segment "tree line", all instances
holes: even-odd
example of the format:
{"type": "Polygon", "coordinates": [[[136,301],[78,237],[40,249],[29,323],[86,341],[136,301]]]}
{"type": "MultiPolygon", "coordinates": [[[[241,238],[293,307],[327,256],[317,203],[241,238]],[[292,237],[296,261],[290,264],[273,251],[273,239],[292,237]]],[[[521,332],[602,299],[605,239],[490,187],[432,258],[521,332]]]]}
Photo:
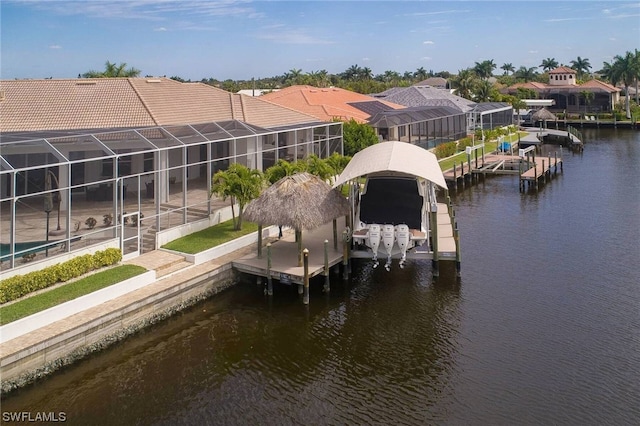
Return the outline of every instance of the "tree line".
{"type": "MultiPolygon", "coordinates": [[[[212,77],[202,79],[199,81],[234,93],[244,89],[277,89],[294,85],[309,85],[321,88],[333,86],[364,94],[379,93],[393,87],[407,87],[431,77],[441,77],[447,80],[449,88],[454,89],[457,95],[476,102],[497,101],[513,102],[508,95],[501,94],[500,90],[513,84],[535,81],[545,83],[549,81],[548,72],[560,66],[566,66],[576,70],[578,83],[592,77],[598,78],[615,86],[620,83],[624,85],[626,94],[634,82],[636,86],[636,103],[638,103],[638,80],[640,76],[640,55],[638,49],[615,56],[612,62],[604,62],[601,69],[592,73],[592,66],[588,58],[578,57],[567,65],[560,63],[554,58],[544,58],[538,67],[516,67],[511,63],[505,63],[500,66],[502,74],[495,75],[498,66],[493,59],[475,62],[474,66],[460,70],[455,74],[445,71],[434,72],[421,67],[413,71],[400,72],[388,70],[380,74],[374,74],[370,68],[355,64],[340,73],[333,74],[324,69],[306,72],[301,69],[292,69],[283,74],[270,77],[246,80],[218,80],[212,77]]],[[[128,67],[126,63],[117,64],[106,61],[104,71],[88,71],[80,76],[87,78],[112,77],[138,77],[141,71],[133,67],[128,67]]],[[[191,82],[178,76],[169,77],[180,82],[191,82]]]]}

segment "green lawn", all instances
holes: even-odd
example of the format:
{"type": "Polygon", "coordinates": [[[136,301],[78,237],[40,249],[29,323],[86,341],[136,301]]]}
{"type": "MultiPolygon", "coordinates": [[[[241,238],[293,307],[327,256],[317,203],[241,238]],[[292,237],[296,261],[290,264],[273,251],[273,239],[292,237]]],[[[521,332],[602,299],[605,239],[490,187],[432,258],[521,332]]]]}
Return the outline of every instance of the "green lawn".
{"type": "Polygon", "coordinates": [[[163,248],[189,254],[195,254],[216,246],[234,239],[251,233],[257,231],[258,225],[251,222],[243,222],[242,230],[234,230],[232,220],[230,220],[200,231],[190,234],[165,244],[163,248]]]}
{"type": "Polygon", "coordinates": [[[117,283],[146,272],[145,268],[134,265],[120,265],[88,276],[73,282],[33,296],[0,308],[0,326],[65,302],[117,283]]]}

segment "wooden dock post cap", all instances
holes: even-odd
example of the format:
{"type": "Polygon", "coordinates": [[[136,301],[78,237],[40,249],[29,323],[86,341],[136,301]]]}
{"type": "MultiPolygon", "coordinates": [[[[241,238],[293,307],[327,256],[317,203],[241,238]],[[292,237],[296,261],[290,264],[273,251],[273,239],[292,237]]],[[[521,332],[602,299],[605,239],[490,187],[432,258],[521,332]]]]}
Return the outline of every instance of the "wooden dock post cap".
{"type": "Polygon", "coordinates": [[[271,247],[271,242],[270,242],[266,244],[267,247],[271,247]]]}
{"type": "Polygon", "coordinates": [[[304,254],[308,254],[309,252],[309,251],[306,247],[303,251],[304,254]]]}

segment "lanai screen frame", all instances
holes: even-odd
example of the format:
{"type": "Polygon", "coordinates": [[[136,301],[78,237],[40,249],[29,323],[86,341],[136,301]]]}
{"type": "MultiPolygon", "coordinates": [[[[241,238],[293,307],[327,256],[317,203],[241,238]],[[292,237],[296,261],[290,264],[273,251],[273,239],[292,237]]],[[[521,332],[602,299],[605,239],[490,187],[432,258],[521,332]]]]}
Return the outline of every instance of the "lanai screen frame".
{"type": "MultiPolygon", "coordinates": [[[[46,250],[49,258],[70,254],[80,248],[78,240],[94,240],[98,242],[122,239],[127,228],[118,225],[118,219],[130,208],[143,212],[143,199],[148,181],[169,182],[171,175],[176,177],[176,192],[182,194],[182,201],[175,207],[161,211],[161,191],[169,191],[168,184],[153,187],[153,211],[144,210],[146,227],[153,226],[159,231],[183,225],[213,215],[212,205],[209,197],[214,166],[223,169],[233,162],[252,163],[258,170],[264,170],[280,158],[291,159],[303,158],[313,152],[324,158],[335,152],[343,155],[342,122],[316,122],[266,129],[237,121],[161,126],[75,134],[61,136],[53,131],[54,137],[11,141],[9,137],[3,137],[0,143],[0,206],[2,210],[2,242],[10,247],[8,253],[2,252],[2,271],[20,266],[20,257],[28,252],[46,250]],[[60,224],[62,233],[54,238],[56,246],[47,243],[21,250],[16,249],[16,243],[35,241],[34,233],[47,237],[45,228],[35,225],[18,226],[17,216],[27,200],[31,205],[30,212],[34,215],[47,194],[59,194],[61,210],[60,224]],[[88,192],[95,190],[101,196],[95,203],[105,205],[92,216],[99,222],[92,230],[80,223],[80,230],[74,230],[78,220],[73,213],[84,196],[85,203],[88,192]],[[30,175],[49,174],[42,168],[51,170],[57,181],[49,191],[44,190],[41,181],[35,188],[16,191],[17,181],[21,176],[28,180],[30,175]],[[197,190],[206,195],[206,201],[193,201],[190,194],[196,190],[190,175],[196,173],[197,168],[203,176],[199,176],[207,184],[197,190]],[[87,145],[86,155],[68,155],[75,150],[55,149],[65,145],[75,147],[74,143],[87,145]],[[224,143],[229,149],[228,156],[220,158],[212,151],[215,145],[224,143]],[[52,155],[55,160],[30,164],[30,155],[52,155]],[[102,225],[103,215],[111,214],[113,223],[107,227],[102,225]],[[24,158],[20,164],[10,157],[12,149],[24,158]],[[200,211],[202,217],[190,218],[190,209],[200,211]],[[82,168],[82,183],[73,180],[82,168]],[[152,171],[148,167],[151,154],[153,158],[152,171]],[[167,224],[162,222],[164,216],[171,216],[167,224]],[[149,134],[154,133],[163,137],[153,138],[149,134]],[[160,164],[164,156],[167,164],[160,164]]],[[[45,213],[43,209],[39,223],[45,222],[45,213]]],[[[54,218],[53,231],[58,226],[54,218]]]]}

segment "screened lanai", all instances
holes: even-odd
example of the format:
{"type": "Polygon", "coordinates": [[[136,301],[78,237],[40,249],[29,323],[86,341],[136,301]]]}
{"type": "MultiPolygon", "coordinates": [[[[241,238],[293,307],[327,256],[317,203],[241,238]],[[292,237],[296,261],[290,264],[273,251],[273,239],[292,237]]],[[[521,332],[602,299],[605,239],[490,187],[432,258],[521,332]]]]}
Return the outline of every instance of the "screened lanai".
{"type": "Polygon", "coordinates": [[[279,159],[293,160],[315,154],[323,159],[335,152],[342,154],[342,124],[338,122],[301,125],[266,129],[235,120],[200,124],[150,127],[103,132],[65,132],[51,132],[32,139],[36,134],[3,134],[0,140],[1,266],[3,270],[16,267],[25,262],[58,256],[106,242],[121,248],[126,257],[156,248],[156,233],[207,219],[229,203],[210,197],[211,177],[216,171],[225,169],[233,162],[264,171],[279,159]]]}
{"type": "Polygon", "coordinates": [[[398,140],[408,142],[426,148],[432,148],[439,144],[460,139],[466,136],[466,117],[464,113],[456,108],[445,106],[432,107],[426,106],[413,107],[397,110],[391,110],[380,112],[370,118],[369,123],[382,140],[398,140]]]}
{"type": "Polygon", "coordinates": [[[512,125],[513,123],[513,108],[510,104],[502,102],[484,102],[476,105],[472,110],[468,112],[469,128],[472,131],[476,129],[492,129],[500,127],[512,125]]]}

